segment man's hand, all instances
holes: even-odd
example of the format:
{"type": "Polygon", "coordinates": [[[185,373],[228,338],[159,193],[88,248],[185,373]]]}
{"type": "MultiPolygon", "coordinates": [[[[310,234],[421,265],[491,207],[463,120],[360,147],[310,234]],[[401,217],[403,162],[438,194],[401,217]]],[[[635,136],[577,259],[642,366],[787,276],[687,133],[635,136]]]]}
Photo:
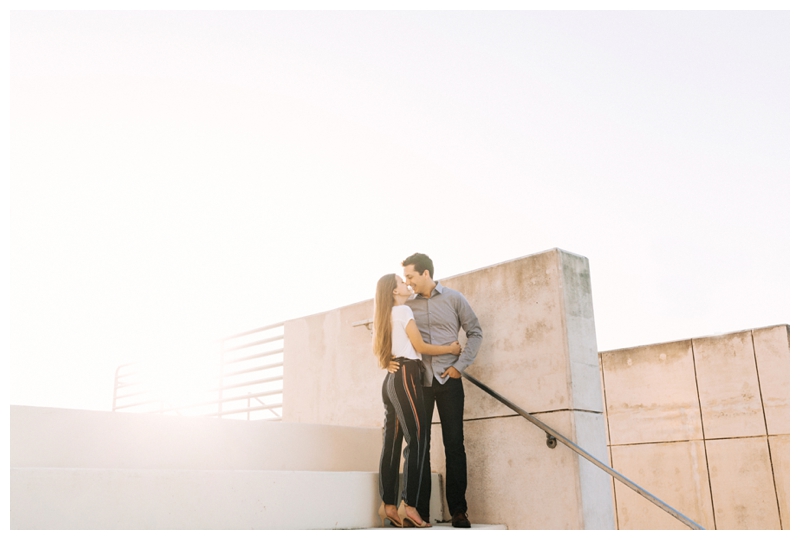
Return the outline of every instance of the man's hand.
{"type": "Polygon", "coordinates": [[[389,373],[395,373],[399,368],[399,362],[394,360],[391,360],[388,365],[387,370],[389,373]]]}
{"type": "Polygon", "coordinates": [[[457,379],[461,378],[461,374],[457,369],[452,366],[450,366],[442,373],[442,377],[444,377],[448,376],[452,378],[457,379]]]}

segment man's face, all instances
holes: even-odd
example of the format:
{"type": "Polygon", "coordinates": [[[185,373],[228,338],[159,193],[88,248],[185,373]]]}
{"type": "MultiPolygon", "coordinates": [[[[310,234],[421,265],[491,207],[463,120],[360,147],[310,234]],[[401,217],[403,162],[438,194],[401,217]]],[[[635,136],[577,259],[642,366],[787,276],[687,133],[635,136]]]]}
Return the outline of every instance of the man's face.
{"type": "Polygon", "coordinates": [[[421,288],[425,280],[428,275],[426,270],[423,274],[425,275],[420,275],[413,264],[404,267],[404,272],[406,283],[411,286],[415,293],[420,293],[422,289],[421,288]]]}

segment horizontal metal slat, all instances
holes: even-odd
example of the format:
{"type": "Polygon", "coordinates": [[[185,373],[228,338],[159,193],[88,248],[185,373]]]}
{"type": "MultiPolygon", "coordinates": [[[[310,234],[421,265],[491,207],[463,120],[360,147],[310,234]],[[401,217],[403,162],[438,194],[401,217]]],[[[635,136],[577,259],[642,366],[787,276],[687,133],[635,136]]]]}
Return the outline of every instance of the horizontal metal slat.
{"type": "Polygon", "coordinates": [[[255,393],[250,393],[234,397],[226,398],[220,401],[227,402],[239,400],[250,399],[268,396],[282,394],[284,389],[277,389],[273,390],[255,393]]]}
{"type": "Polygon", "coordinates": [[[283,380],[283,375],[251,381],[229,385],[222,386],[223,391],[224,390],[246,386],[255,386],[255,385],[283,380]]]}
{"type": "Polygon", "coordinates": [[[224,341],[236,338],[241,337],[255,333],[268,330],[279,327],[284,325],[284,322],[281,322],[247,331],[228,336],[221,340],[224,341]]]}
{"type": "Polygon", "coordinates": [[[223,377],[228,377],[248,373],[269,369],[275,367],[279,367],[283,365],[283,361],[276,363],[245,369],[223,374],[223,377]]]}
{"type": "Polygon", "coordinates": [[[281,335],[257,341],[224,349],[225,352],[229,352],[242,349],[273,342],[283,340],[285,336],[281,335]]]}
{"type": "Polygon", "coordinates": [[[244,357],[225,361],[224,364],[227,365],[240,362],[257,358],[265,357],[270,356],[284,352],[283,348],[269,351],[263,353],[259,353],[244,357]]]}

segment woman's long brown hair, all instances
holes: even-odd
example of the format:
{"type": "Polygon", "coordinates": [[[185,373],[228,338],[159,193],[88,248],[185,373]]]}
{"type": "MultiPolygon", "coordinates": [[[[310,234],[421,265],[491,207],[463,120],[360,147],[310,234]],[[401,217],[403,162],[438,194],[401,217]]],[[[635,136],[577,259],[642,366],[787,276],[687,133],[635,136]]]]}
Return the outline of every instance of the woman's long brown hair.
{"type": "Polygon", "coordinates": [[[387,274],[380,278],[377,284],[375,297],[373,323],[373,352],[378,358],[380,367],[383,369],[387,368],[392,357],[392,328],[391,313],[394,302],[393,292],[397,286],[396,278],[396,274],[387,274]]]}

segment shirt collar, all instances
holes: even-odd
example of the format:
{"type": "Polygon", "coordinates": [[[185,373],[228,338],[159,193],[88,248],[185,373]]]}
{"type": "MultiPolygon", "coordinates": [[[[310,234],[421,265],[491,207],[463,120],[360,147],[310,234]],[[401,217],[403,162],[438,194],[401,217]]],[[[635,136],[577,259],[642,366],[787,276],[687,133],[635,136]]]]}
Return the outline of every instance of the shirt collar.
{"type": "MultiPolygon", "coordinates": [[[[442,294],[443,292],[443,286],[437,281],[435,281],[436,284],[434,288],[431,292],[431,298],[435,296],[437,294],[442,294]]],[[[410,298],[411,300],[418,299],[424,299],[425,297],[417,293],[416,293],[410,298]]]]}

